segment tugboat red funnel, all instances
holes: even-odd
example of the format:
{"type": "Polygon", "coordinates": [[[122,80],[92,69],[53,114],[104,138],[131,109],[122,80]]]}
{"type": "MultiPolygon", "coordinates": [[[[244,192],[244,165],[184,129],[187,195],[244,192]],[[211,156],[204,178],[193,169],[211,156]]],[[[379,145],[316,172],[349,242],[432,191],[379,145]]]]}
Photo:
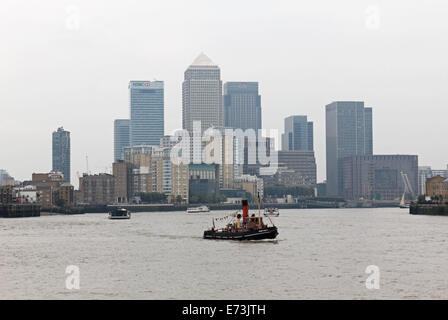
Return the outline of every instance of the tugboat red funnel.
{"type": "MultiPolygon", "coordinates": [[[[264,224],[259,212],[259,216],[255,218],[255,214],[249,215],[248,201],[243,199],[242,204],[243,218],[242,224],[240,220],[241,216],[239,213],[235,213],[233,221],[223,228],[219,229],[215,229],[213,219],[213,227],[209,230],[204,231],[204,239],[238,240],[252,240],[275,239],[278,234],[277,228],[272,222],[272,227],[264,224]]],[[[259,199],[259,210],[260,212],[260,197],[259,199]]]]}
{"type": "Polygon", "coordinates": [[[245,200],[242,200],[242,204],[243,218],[243,223],[246,223],[247,221],[249,210],[248,204],[248,200],[247,199],[243,199],[245,200]]]}

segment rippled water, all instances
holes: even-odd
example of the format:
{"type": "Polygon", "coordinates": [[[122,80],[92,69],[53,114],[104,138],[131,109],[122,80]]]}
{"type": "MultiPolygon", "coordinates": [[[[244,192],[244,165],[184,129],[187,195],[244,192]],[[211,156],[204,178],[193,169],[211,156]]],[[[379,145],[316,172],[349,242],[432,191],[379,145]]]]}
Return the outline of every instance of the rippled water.
{"type": "Polygon", "coordinates": [[[239,242],[202,239],[203,230],[211,225],[212,216],[219,217],[227,214],[223,210],[202,215],[187,215],[183,212],[134,213],[131,220],[108,220],[105,214],[94,214],[14,219],[0,219],[0,298],[7,299],[23,298],[30,299],[208,299],[396,299],[448,298],[448,217],[409,215],[406,209],[339,209],[281,210],[281,216],[273,220],[279,228],[278,241],[239,242]],[[364,272],[368,265],[377,265],[380,269],[380,290],[368,290],[364,284],[368,275],[364,272]],[[80,267],[80,290],[66,290],[66,268],[69,264],[80,267]]]}

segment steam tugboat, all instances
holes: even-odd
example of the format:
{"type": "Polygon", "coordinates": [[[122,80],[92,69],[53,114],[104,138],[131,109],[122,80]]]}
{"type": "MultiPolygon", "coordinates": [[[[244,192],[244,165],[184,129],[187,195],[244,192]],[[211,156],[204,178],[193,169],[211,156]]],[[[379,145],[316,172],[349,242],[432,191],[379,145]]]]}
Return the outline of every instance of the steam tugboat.
{"type": "Polygon", "coordinates": [[[209,230],[204,231],[203,239],[241,240],[252,240],[275,239],[278,234],[277,228],[269,217],[268,218],[273,226],[269,226],[264,223],[260,215],[260,198],[258,195],[258,218],[253,213],[249,218],[248,200],[242,200],[242,207],[243,215],[239,214],[236,214],[236,220],[230,223],[225,227],[221,229],[215,229],[214,219],[213,222],[213,227],[209,230]]]}

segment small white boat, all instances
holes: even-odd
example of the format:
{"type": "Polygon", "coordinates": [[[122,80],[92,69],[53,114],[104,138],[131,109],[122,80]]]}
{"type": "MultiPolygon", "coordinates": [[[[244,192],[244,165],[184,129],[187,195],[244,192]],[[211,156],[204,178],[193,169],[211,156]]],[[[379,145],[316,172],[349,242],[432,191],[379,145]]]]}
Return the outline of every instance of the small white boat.
{"type": "Polygon", "coordinates": [[[279,209],[277,208],[265,208],[264,212],[264,216],[273,216],[278,217],[279,215],[279,209]]]}
{"type": "Polygon", "coordinates": [[[187,213],[205,213],[210,212],[210,209],[206,206],[198,206],[200,207],[195,207],[189,208],[187,209],[187,213]]]}
{"type": "Polygon", "coordinates": [[[108,217],[110,219],[129,219],[131,218],[131,214],[129,210],[122,208],[117,208],[110,211],[108,217]]]}

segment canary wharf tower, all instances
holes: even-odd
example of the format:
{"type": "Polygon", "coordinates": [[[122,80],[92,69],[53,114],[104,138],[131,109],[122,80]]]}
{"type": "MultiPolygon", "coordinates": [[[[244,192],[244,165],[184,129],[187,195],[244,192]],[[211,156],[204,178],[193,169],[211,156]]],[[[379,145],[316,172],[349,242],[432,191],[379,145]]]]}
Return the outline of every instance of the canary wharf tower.
{"type": "Polygon", "coordinates": [[[192,133],[193,127],[193,121],[201,121],[201,130],[204,131],[210,127],[222,127],[224,123],[222,96],[222,82],[220,76],[220,68],[204,54],[202,52],[184,73],[183,92],[183,128],[192,133]]]}
{"type": "Polygon", "coordinates": [[[130,123],[129,132],[130,146],[147,145],[160,145],[160,138],[164,136],[164,81],[129,81],[130,107],[130,123]]]}

